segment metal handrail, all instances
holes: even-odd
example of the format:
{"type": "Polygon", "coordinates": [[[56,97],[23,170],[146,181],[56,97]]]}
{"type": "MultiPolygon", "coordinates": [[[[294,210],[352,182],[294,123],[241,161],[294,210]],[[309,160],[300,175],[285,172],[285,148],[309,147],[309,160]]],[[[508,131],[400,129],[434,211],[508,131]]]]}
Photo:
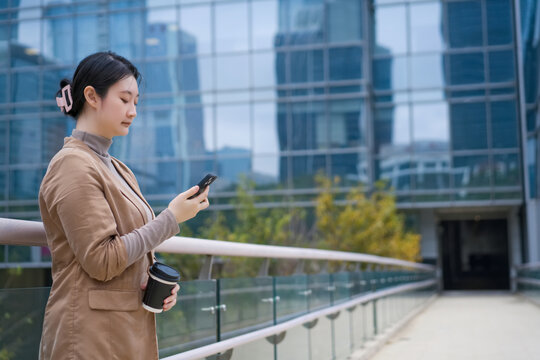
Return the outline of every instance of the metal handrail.
{"type": "MultiPolygon", "coordinates": [[[[344,261],[402,267],[425,271],[434,271],[435,267],[430,265],[366,254],[347,252],[306,248],[251,244],[175,236],[165,241],[154,250],[158,252],[219,256],[231,256],[284,259],[296,259],[334,261],[344,261]]],[[[42,222],[0,218],[0,244],[13,245],[40,246],[47,246],[46,235],[42,222]]]]}
{"type": "Polygon", "coordinates": [[[540,262],[533,262],[524,264],[516,265],[515,264],[515,268],[518,270],[522,270],[531,269],[529,270],[536,269],[540,269],[540,262]]]}

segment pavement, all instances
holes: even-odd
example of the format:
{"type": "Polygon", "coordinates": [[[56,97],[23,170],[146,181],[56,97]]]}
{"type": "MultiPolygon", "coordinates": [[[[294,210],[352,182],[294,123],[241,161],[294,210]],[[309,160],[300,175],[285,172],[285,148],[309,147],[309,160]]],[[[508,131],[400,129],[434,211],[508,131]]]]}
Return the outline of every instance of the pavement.
{"type": "Polygon", "coordinates": [[[540,307],[520,296],[507,293],[457,292],[444,294],[438,298],[425,310],[397,332],[370,360],[515,360],[540,360],[540,307]]]}

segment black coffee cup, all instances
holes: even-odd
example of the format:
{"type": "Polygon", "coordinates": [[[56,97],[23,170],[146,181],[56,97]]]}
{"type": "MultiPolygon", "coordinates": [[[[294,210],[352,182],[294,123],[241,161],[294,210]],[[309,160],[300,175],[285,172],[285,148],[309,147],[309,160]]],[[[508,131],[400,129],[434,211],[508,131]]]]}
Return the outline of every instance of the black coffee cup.
{"type": "Polygon", "coordinates": [[[171,267],[159,262],[155,262],[149,269],[149,276],[146,289],[143,298],[143,307],[147,310],[156,313],[161,313],[163,310],[163,303],[165,299],[171,295],[171,291],[176,285],[180,278],[178,271],[171,267]]]}

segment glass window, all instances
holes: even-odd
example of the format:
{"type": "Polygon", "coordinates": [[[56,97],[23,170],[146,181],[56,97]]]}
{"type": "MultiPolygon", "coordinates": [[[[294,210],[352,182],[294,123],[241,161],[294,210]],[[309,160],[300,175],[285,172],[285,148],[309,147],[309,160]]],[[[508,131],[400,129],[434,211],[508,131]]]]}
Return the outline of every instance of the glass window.
{"type": "Polygon", "coordinates": [[[184,58],[180,60],[180,69],[181,73],[180,80],[180,88],[184,91],[211,91],[214,87],[213,82],[214,78],[213,63],[213,58],[207,57],[189,58],[184,58]]]}
{"type": "Polygon", "coordinates": [[[286,118],[286,112],[280,113],[278,119],[277,104],[273,103],[255,103],[253,106],[253,112],[254,140],[253,147],[254,153],[259,153],[276,154],[286,143],[286,118]]]}
{"type": "Polygon", "coordinates": [[[176,92],[178,83],[180,83],[177,71],[176,62],[172,61],[162,61],[158,62],[149,62],[145,64],[145,71],[144,75],[147,79],[144,91],[149,94],[154,93],[167,93],[176,92]]]}
{"type": "Polygon", "coordinates": [[[14,7],[19,7],[23,8],[24,7],[28,7],[39,6],[40,4],[40,0],[19,0],[15,2],[15,0],[13,0],[11,6],[14,7]]]}
{"type": "Polygon", "coordinates": [[[26,169],[24,170],[14,170],[10,171],[9,192],[9,200],[35,200],[38,198],[39,188],[43,175],[41,169],[26,169]]]}
{"type": "Polygon", "coordinates": [[[224,154],[221,157],[218,151],[217,166],[217,173],[220,176],[219,181],[221,184],[219,190],[222,191],[236,191],[236,185],[240,183],[241,179],[248,177],[251,173],[251,158],[247,156],[243,157],[231,157],[224,154]]]}
{"type": "MultiPolygon", "coordinates": [[[[47,63],[62,64],[73,64],[74,44],[74,26],[72,18],[52,18],[44,20],[43,53],[47,63]]],[[[84,32],[89,32],[87,28],[84,32]]]]}
{"type": "MultiPolygon", "coordinates": [[[[171,157],[180,156],[181,150],[179,147],[180,139],[183,134],[180,133],[178,118],[178,111],[169,107],[164,109],[153,109],[144,111],[144,119],[146,123],[147,135],[138,141],[145,143],[144,150],[142,148],[136,149],[140,145],[135,143],[130,144],[130,148],[124,147],[124,151],[129,149],[127,156],[134,158],[137,153],[141,150],[140,158],[145,158],[149,156],[154,157],[171,157]]],[[[117,143],[116,139],[113,146],[117,143]]]]}
{"type": "Polygon", "coordinates": [[[182,140],[179,144],[184,144],[186,150],[181,153],[186,153],[190,156],[212,155],[215,150],[214,118],[213,120],[213,107],[208,106],[206,107],[192,107],[184,109],[183,113],[185,118],[181,120],[181,131],[180,135],[182,140]]]}
{"type": "Polygon", "coordinates": [[[310,50],[306,51],[293,51],[289,53],[290,59],[290,70],[291,82],[295,83],[306,82],[315,82],[324,80],[323,51],[321,50],[310,50]]]}
{"type": "Polygon", "coordinates": [[[289,5],[288,8],[281,10],[280,18],[285,19],[280,21],[280,31],[288,32],[287,45],[301,45],[315,43],[319,43],[323,41],[324,23],[324,0],[311,0],[307,2],[304,0],[288,0],[289,5]]]}
{"type": "Polygon", "coordinates": [[[216,58],[217,67],[216,72],[216,89],[221,90],[228,89],[249,88],[249,55],[230,55],[228,56],[221,56],[216,58]]]}
{"type": "Polygon", "coordinates": [[[390,107],[378,108],[375,111],[375,145],[377,153],[384,154],[399,152],[410,151],[409,147],[411,142],[410,133],[410,124],[409,105],[399,105],[390,107]]]}
{"type": "Polygon", "coordinates": [[[506,82],[513,81],[515,77],[514,72],[514,55],[512,50],[507,50],[505,51],[494,51],[489,53],[489,70],[490,82],[506,82]]]}
{"type": "MultiPolygon", "coordinates": [[[[180,174],[182,181],[184,191],[188,189],[199,182],[206,174],[216,172],[214,161],[213,159],[205,159],[201,160],[188,160],[180,162],[180,174]]],[[[216,181],[212,186],[213,187],[212,191],[219,189],[220,185],[220,181],[216,181]]]]}
{"type": "Polygon", "coordinates": [[[441,24],[442,15],[441,14],[441,3],[426,3],[422,4],[410,4],[410,11],[411,33],[411,52],[434,51],[438,51],[443,50],[444,46],[443,33],[443,24],[441,24]]]}
{"type": "Polygon", "coordinates": [[[518,129],[516,113],[516,106],[515,101],[502,101],[500,102],[494,102],[490,104],[491,108],[492,140],[492,148],[509,148],[518,147],[518,129]]]}
{"type": "Polygon", "coordinates": [[[212,52],[212,35],[211,8],[207,5],[202,6],[184,7],[180,7],[180,34],[182,42],[181,50],[182,54],[194,54],[198,53],[207,54],[212,52]]]}
{"type": "Polygon", "coordinates": [[[344,48],[334,48],[329,50],[329,63],[330,80],[341,80],[358,79],[362,78],[362,47],[346,47],[344,48]]]}
{"type": "Polygon", "coordinates": [[[365,136],[364,119],[365,115],[363,109],[363,99],[354,99],[352,100],[334,100],[329,103],[329,118],[330,140],[330,146],[334,148],[341,148],[356,147],[365,145],[365,136]]]}
{"type": "Polygon", "coordinates": [[[404,57],[395,57],[391,58],[377,59],[373,61],[373,70],[374,86],[376,90],[399,90],[407,88],[408,84],[408,58],[404,57]]]}
{"type": "Polygon", "coordinates": [[[416,152],[447,151],[449,147],[449,136],[448,105],[444,102],[439,103],[423,104],[414,104],[412,108],[413,112],[413,137],[415,145],[414,148],[416,152]]]}
{"type": "Polygon", "coordinates": [[[278,16],[279,6],[276,0],[269,1],[259,1],[251,2],[251,19],[252,21],[251,26],[252,48],[255,49],[273,49],[275,40],[278,32],[278,16]]]}
{"type": "Polygon", "coordinates": [[[537,159],[536,142],[536,138],[528,138],[527,141],[527,146],[526,150],[527,154],[526,159],[527,163],[528,175],[528,179],[530,191],[530,198],[536,198],[537,194],[537,159]]]}
{"type": "Polygon", "coordinates": [[[486,187],[490,185],[490,176],[488,156],[455,156],[453,160],[454,187],[458,188],[475,187],[486,187]]]}
{"type": "Polygon", "coordinates": [[[7,83],[7,75],[5,74],[0,74],[0,103],[5,103],[8,101],[7,96],[8,96],[7,83]]]}
{"type": "Polygon", "coordinates": [[[325,115],[324,103],[315,103],[301,102],[291,104],[291,149],[296,150],[315,149],[326,148],[328,143],[327,136],[328,133],[325,115]]]}
{"type": "Polygon", "coordinates": [[[494,155],[493,157],[494,167],[493,172],[494,186],[520,186],[520,174],[519,159],[518,154],[501,154],[499,155],[494,155]]]}
{"type": "Polygon", "coordinates": [[[85,57],[100,50],[100,31],[88,31],[88,29],[98,29],[103,26],[103,19],[97,16],[94,15],[90,16],[83,16],[75,18],[75,52],[76,59],[75,62],[80,62],[85,57]]]}
{"type": "Polygon", "coordinates": [[[454,150],[475,149],[482,149],[487,148],[486,114],[485,104],[481,102],[479,103],[473,103],[455,104],[451,105],[451,119],[452,123],[451,127],[452,135],[452,147],[454,150]]]}
{"type": "Polygon", "coordinates": [[[512,6],[512,2],[508,0],[490,0],[485,2],[487,13],[487,26],[488,44],[493,45],[508,44],[512,43],[512,17],[513,11],[512,6]]]}
{"type": "Polygon", "coordinates": [[[11,26],[11,41],[16,47],[20,47],[21,51],[11,54],[11,64],[13,67],[26,66],[35,66],[39,65],[39,56],[41,52],[41,20],[31,20],[29,21],[23,21],[15,23],[11,26]]]}
{"type": "Polygon", "coordinates": [[[433,189],[445,189],[449,188],[450,170],[450,162],[448,154],[432,154],[427,153],[423,154],[415,154],[414,156],[412,170],[414,172],[415,188],[424,190],[433,189]]]}
{"type": "Polygon", "coordinates": [[[318,174],[328,176],[326,169],[326,155],[308,155],[306,156],[297,156],[291,157],[293,184],[294,188],[312,188],[316,186],[315,179],[318,174]]]}
{"type": "Polygon", "coordinates": [[[407,29],[406,8],[402,5],[399,6],[379,7],[375,10],[375,45],[374,53],[383,55],[405,53],[407,50],[407,29]]]}
{"type": "Polygon", "coordinates": [[[162,8],[154,10],[149,10],[146,12],[147,22],[144,35],[145,39],[145,53],[146,57],[151,57],[170,56],[170,54],[178,54],[178,25],[176,8],[162,8]]]}
{"type": "Polygon", "coordinates": [[[148,175],[145,179],[145,190],[147,194],[176,194],[191,186],[185,183],[182,183],[182,176],[180,175],[181,161],[177,160],[173,161],[152,161],[145,164],[146,172],[148,175]]]}
{"type": "Polygon", "coordinates": [[[448,26],[449,35],[448,37],[450,47],[455,48],[478,46],[482,46],[483,33],[482,30],[482,24],[481,1],[460,1],[458,2],[447,2],[448,26]]]}
{"type": "Polygon", "coordinates": [[[39,78],[39,73],[33,71],[31,72],[22,72],[14,73],[12,79],[11,88],[11,97],[14,102],[36,101],[39,100],[39,91],[40,87],[39,78]]]}
{"type": "Polygon", "coordinates": [[[362,15],[362,11],[363,1],[336,0],[328,3],[327,13],[327,17],[328,35],[327,33],[328,42],[335,43],[339,42],[356,41],[362,39],[362,28],[363,24],[362,15]]]}
{"type": "Polygon", "coordinates": [[[410,154],[406,153],[396,154],[397,155],[383,157],[376,161],[376,179],[387,182],[387,186],[397,190],[411,190],[411,169],[410,154]]]}
{"type": "Polygon", "coordinates": [[[439,87],[439,88],[444,86],[443,68],[444,64],[443,56],[439,55],[424,55],[420,56],[411,56],[411,86],[413,89],[426,88],[439,87]]]}
{"type": "Polygon", "coordinates": [[[266,53],[252,53],[251,57],[252,61],[252,72],[253,76],[252,79],[254,87],[272,87],[276,85],[276,56],[274,52],[270,52],[266,53]]]}
{"type": "Polygon", "coordinates": [[[468,54],[459,54],[449,55],[449,76],[450,74],[449,83],[451,85],[459,85],[481,83],[485,81],[484,74],[484,58],[482,53],[470,53],[468,54]]]}
{"type": "Polygon", "coordinates": [[[109,19],[109,42],[111,50],[131,60],[138,58],[142,58],[143,54],[143,37],[145,28],[145,17],[142,12],[138,11],[133,12],[111,13],[109,19]]]}
{"type": "Polygon", "coordinates": [[[41,143],[42,147],[41,151],[42,155],[42,162],[48,163],[52,158],[63,146],[65,137],[71,136],[70,124],[74,126],[75,122],[70,118],[61,115],[61,117],[47,118],[42,118],[41,143]]]}
{"type": "Polygon", "coordinates": [[[369,182],[367,166],[367,163],[364,155],[357,153],[352,153],[348,154],[336,154],[331,156],[331,177],[340,176],[340,186],[354,186],[360,183],[365,184],[369,182]]]}
{"type": "Polygon", "coordinates": [[[251,150],[250,127],[250,114],[248,105],[222,105],[217,107],[216,120],[216,125],[217,151],[218,155],[233,153],[249,154],[251,150]]]}
{"type": "Polygon", "coordinates": [[[215,4],[215,26],[216,52],[247,51],[248,49],[248,11],[247,2],[243,1],[242,2],[221,4],[215,4]]]}
{"type": "MultiPolygon", "coordinates": [[[[8,141],[7,143],[8,127],[8,123],[9,122],[0,120],[0,165],[6,164],[7,157],[7,147],[8,141]]],[[[2,189],[0,189],[1,193],[2,189]]]]}
{"type": "MultiPolygon", "coordinates": [[[[6,172],[2,171],[0,171],[0,200],[3,201],[6,199],[5,193],[6,184],[7,180],[6,179],[6,172]]],[[[0,258],[0,261],[3,261],[3,258],[0,258]]],[[[3,209],[0,210],[0,211],[1,212],[3,209]]]]}
{"type": "Polygon", "coordinates": [[[252,160],[252,177],[256,184],[255,187],[261,190],[265,189],[280,188],[286,187],[287,180],[286,177],[286,171],[280,171],[283,164],[286,168],[286,157],[281,157],[276,155],[274,156],[254,156],[252,160]]]}

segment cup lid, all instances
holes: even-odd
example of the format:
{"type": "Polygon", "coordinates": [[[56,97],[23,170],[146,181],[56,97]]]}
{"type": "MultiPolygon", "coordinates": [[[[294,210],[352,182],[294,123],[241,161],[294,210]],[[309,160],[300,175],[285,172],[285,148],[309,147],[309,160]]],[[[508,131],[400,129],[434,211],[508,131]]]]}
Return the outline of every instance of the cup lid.
{"type": "Polygon", "coordinates": [[[150,273],[157,277],[162,279],[166,281],[176,282],[180,279],[180,275],[177,270],[169,266],[159,262],[155,262],[150,268],[150,273]]]}

